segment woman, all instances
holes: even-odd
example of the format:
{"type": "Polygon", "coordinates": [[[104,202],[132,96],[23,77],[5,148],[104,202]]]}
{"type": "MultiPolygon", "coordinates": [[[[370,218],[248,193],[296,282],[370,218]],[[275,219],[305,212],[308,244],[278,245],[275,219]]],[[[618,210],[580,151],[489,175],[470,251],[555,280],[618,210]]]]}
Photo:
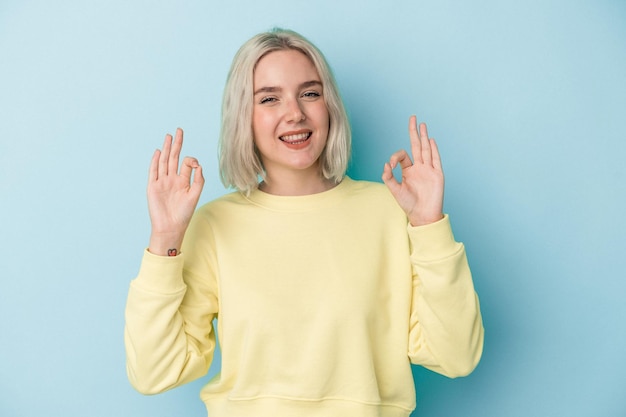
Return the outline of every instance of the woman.
{"type": "Polygon", "coordinates": [[[350,130],[336,84],[322,54],[302,36],[290,31],[277,30],[257,35],[242,46],[234,59],[225,89],[220,147],[220,169],[224,185],[238,189],[194,211],[204,182],[201,167],[194,158],[185,158],[178,167],[183,134],[180,129],[155,152],[150,168],[148,194],[152,232],[139,274],[130,287],[126,315],[127,370],[132,385],[142,393],[159,393],[207,374],[216,342],[213,320],[217,318],[222,356],[221,371],[200,393],[210,416],[408,416],[416,404],[410,362],[453,377],[469,374],[477,364],[482,351],[483,331],[481,318],[463,245],[454,241],[448,218],[443,213],[443,174],[435,141],[429,139],[425,125],[410,117],[409,128],[413,161],[405,151],[396,152],[384,167],[381,184],[353,180],[345,176],[350,146],[350,130]],[[396,181],[391,170],[400,164],[403,182],[396,181]]]}

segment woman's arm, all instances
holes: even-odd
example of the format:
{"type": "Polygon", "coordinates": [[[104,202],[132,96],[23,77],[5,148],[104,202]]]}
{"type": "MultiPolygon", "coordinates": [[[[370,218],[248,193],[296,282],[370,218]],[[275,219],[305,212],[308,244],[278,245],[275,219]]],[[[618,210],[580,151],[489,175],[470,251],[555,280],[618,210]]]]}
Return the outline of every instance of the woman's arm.
{"type": "Polygon", "coordinates": [[[395,153],[385,165],[382,178],[401,208],[405,211],[410,223],[408,230],[411,246],[411,260],[413,271],[413,288],[408,351],[411,361],[448,376],[453,377],[466,375],[474,369],[481,357],[483,344],[483,328],[478,299],[474,290],[471,274],[463,245],[454,240],[448,217],[443,215],[444,178],[440,156],[435,141],[429,137],[425,123],[418,125],[414,115],[409,121],[409,132],[413,161],[404,149],[395,153]],[[391,171],[398,165],[402,168],[402,181],[398,182],[391,171]]]}
{"type": "Polygon", "coordinates": [[[413,286],[409,338],[409,357],[414,364],[418,364],[449,377],[467,376],[477,365],[482,354],[484,333],[478,298],[475,292],[471,274],[463,244],[455,241],[447,215],[442,220],[425,226],[408,228],[411,245],[411,260],[413,272],[413,286]]]}
{"type": "Polygon", "coordinates": [[[174,257],[158,256],[146,251],[137,278],[131,282],[126,307],[125,343],[127,363],[127,372],[130,383],[140,392],[146,394],[153,394],[165,391],[196,379],[206,374],[212,361],[216,340],[212,323],[218,312],[218,302],[215,281],[205,277],[200,277],[183,269],[185,254],[174,257]]]}
{"type": "Polygon", "coordinates": [[[138,276],[130,285],[126,310],[125,340],[128,377],[134,387],[141,392],[149,394],[163,391],[192,380],[207,373],[216,343],[211,322],[217,313],[217,291],[206,277],[196,277],[191,273],[184,270],[185,260],[180,248],[199,198],[204,182],[200,165],[194,158],[184,158],[179,173],[179,160],[183,139],[183,132],[178,128],[174,141],[171,135],[166,135],[162,150],[155,151],[150,166],[147,194],[152,230],[149,247],[144,256],[138,276]]]}

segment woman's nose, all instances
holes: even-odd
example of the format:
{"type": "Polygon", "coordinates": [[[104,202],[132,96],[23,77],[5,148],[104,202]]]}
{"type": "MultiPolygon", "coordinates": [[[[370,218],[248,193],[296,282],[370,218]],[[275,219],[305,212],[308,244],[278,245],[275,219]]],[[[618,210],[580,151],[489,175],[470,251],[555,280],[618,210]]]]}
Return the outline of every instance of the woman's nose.
{"type": "Polygon", "coordinates": [[[301,106],[300,102],[297,100],[291,100],[287,105],[287,112],[286,116],[288,122],[292,122],[297,123],[302,121],[306,119],[304,111],[301,106]]]}

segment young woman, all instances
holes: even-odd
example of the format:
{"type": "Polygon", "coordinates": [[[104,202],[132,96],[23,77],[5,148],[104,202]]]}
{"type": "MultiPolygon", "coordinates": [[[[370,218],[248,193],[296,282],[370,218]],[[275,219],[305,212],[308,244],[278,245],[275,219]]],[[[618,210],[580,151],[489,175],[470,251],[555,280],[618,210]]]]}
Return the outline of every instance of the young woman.
{"type": "Polygon", "coordinates": [[[451,377],[466,375],[476,367],[482,352],[483,326],[463,245],[454,240],[448,217],[442,213],[444,180],[437,145],[413,116],[408,120],[412,159],[404,150],[393,154],[383,170],[383,184],[352,180],[345,175],[350,149],[350,130],[338,89],[323,55],[305,38],[291,31],[276,30],[256,36],[243,45],[234,59],[225,88],[220,146],[220,167],[223,184],[237,190],[195,210],[204,181],[200,164],[191,157],[178,162],[184,134],[180,129],[155,152],[150,167],[148,193],[152,232],[137,278],[131,283],[127,304],[125,339],[129,380],[142,393],[159,393],[207,374],[217,342],[213,322],[217,318],[222,360],[220,373],[203,388],[201,395],[211,417],[266,416],[408,416],[416,405],[411,362],[451,377]],[[396,181],[391,170],[400,164],[403,182],[396,181]]]}

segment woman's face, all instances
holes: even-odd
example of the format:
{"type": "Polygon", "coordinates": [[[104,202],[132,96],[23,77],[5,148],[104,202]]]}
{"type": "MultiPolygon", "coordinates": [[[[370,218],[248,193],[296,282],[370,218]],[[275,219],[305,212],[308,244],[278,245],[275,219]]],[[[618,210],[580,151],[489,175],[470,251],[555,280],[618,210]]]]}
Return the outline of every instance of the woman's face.
{"type": "Polygon", "coordinates": [[[295,50],[282,50],[269,53],[258,61],[254,74],[254,99],[252,124],[255,143],[260,153],[268,178],[277,178],[281,175],[290,175],[294,173],[315,175],[319,179],[319,158],[326,144],[329,130],[329,116],[323,96],[323,87],[315,66],[303,53],[295,50]]]}

